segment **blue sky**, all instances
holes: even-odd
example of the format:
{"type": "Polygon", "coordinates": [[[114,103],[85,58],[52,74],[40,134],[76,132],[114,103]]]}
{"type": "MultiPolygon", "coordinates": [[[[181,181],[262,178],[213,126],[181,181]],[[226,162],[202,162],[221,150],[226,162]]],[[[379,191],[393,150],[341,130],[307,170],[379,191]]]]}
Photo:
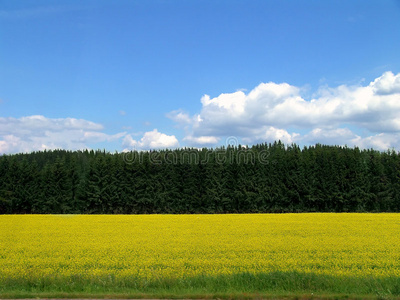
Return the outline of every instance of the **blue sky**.
{"type": "Polygon", "coordinates": [[[113,151],[184,147],[213,147],[225,144],[228,138],[244,145],[277,140],[304,145],[318,143],[400,150],[400,12],[400,0],[354,1],[210,1],[48,1],[0,0],[0,154],[59,148],[71,149],[98,148],[113,151]]]}

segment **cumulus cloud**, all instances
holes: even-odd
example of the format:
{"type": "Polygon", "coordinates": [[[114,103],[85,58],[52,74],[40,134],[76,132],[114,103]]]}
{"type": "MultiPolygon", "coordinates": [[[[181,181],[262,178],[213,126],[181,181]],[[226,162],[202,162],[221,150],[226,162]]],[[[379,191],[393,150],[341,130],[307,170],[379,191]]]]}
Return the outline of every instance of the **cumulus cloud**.
{"type": "Polygon", "coordinates": [[[339,128],[331,129],[315,128],[308,133],[303,136],[302,140],[310,144],[314,144],[318,143],[325,144],[330,144],[344,146],[344,145],[353,146],[359,143],[361,138],[350,130],[349,128],[339,128]]]}
{"type": "Polygon", "coordinates": [[[370,85],[373,89],[376,94],[383,95],[387,95],[395,93],[400,93],[400,74],[395,75],[391,72],[385,72],[382,76],[374,80],[370,85]]]}
{"type": "Polygon", "coordinates": [[[38,115],[28,116],[18,118],[6,117],[0,117],[0,154],[7,153],[27,152],[44,150],[49,149],[65,149],[74,150],[91,148],[88,146],[93,143],[114,141],[119,139],[125,135],[124,132],[111,135],[101,132],[105,128],[100,124],[81,119],[67,118],[48,118],[38,115]]]}
{"type": "MultiPolygon", "coordinates": [[[[185,145],[199,147],[210,147],[217,146],[229,137],[236,137],[238,142],[250,144],[280,140],[285,143],[310,144],[318,143],[354,146],[384,150],[391,148],[400,149],[400,74],[386,72],[369,83],[354,85],[343,85],[335,87],[321,87],[308,100],[301,95],[301,88],[285,83],[261,83],[250,91],[240,90],[230,93],[223,93],[215,97],[204,95],[200,100],[202,106],[199,112],[191,115],[183,110],[175,110],[165,115],[175,122],[177,128],[181,128],[185,135],[182,141],[185,145]]],[[[179,147],[179,142],[175,135],[170,135],[154,130],[138,134],[128,133],[106,134],[103,125],[86,120],[71,118],[49,118],[39,115],[18,118],[0,117],[0,154],[60,148],[73,150],[89,148],[94,143],[122,141],[122,147],[127,150],[134,149],[143,150],[179,147]]]]}
{"type": "Polygon", "coordinates": [[[202,106],[201,111],[191,116],[181,111],[173,111],[167,116],[175,121],[178,126],[184,128],[186,135],[185,140],[194,144],[199,144],[206,137],[213,137],[207,141],[217,143],[223,136],[236,136],[248,143],[263,141],[273,141],[279,139],[287,144],[292,142],[301,143],[353,144],[364,146],[373,145],[381,149],[388,147],[397,147],[397,135],[400,131],[400,74],[395,75],[391,72],[387,72],[366,85],[349,86],[343,85],[333,88],[321,87],[311,99],[304,99],[301,94],[301,88],[285,83],[261,83],[247,94],[243,91],[238,91],[231,93],[225,93],[213,98],[206,94],[200,99],[202,106]],[[359,136],[353,133],[350,128],[365,132],[369,136],[359,136]]]}
{"type": "Polygon", "coordinates": [[[125,148],[125,150],[146,150],[166,148],[175,148],[179,146],[179,143],[177,139],[174,135],[167,135],[158,131],[156,128],[152,131],[146,132],[140,140],[133,139],[131,135],[126,135],[123,141],[123,145],[125,148]]]}
{"type": "Polygon", "coordinates": [[[317,128],[302,137],[301,142],[309,144],[315,144],[317,143],[344,146],[346,145],[350,147],[356,146],[365,149],[369,149],[371,148],[384,151],[393,148],[400,149],[400,133],[381,133],[364,137],[356,134],[347,128],[329,129],[325,129],[317,128]]]}
{"type": "Polygon", "coordinates": [[[355,142],[354,144],[362,148],[371,148],[385,151],[386,150],[394,148],[395,149],[400,150],[400,134],[398,133],[380,133],[375,135],[369,136],[363,138],[359,137],[353,142],[355,142]]]}
{"type": "Polygon", "coordinates": [[[298,133],[289,133],[287,130],[283,129],[276,128],[272,126],[266,127],[265,125],[263,128],[257,129],[255,134],[251,136],[246,136],[242,138],[244,142],[249,143],[261,142],[270,141],[276,141],[280,140],[284,143],[289,144],[294,143],[299,135],[298,133]]]}
{"type": "Polygon", "coordinates": [[[188,142],[193,145],[204,146],[210,146],[214,145],[219,142],[220,138],[213,136],[202,136],[196,137],[190,136],[186,136],[183,140],[188,142]]]}

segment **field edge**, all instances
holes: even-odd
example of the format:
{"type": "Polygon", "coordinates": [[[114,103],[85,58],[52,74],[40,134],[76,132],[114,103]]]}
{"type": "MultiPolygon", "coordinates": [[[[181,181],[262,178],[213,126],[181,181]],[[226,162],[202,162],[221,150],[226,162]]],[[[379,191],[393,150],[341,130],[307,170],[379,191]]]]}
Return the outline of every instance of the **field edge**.
{"type": "Polygon", "coordinates": [[[160,279],[151,281],[134,278],[128,278],[118,281],[108,281],[104,278],[79,279],[73,278],[58,279],[44,278],[40,280],[31,280],[27,281],[6,279],[0,280],[0,299],[44,298],[127,299],[258,299],[400,299],[400,277],[363,277],[335,276],[311,273],[287,272],[272,272],[270,273],[242,273],[230,275],[206,276],[172,279],[160,279]]]}

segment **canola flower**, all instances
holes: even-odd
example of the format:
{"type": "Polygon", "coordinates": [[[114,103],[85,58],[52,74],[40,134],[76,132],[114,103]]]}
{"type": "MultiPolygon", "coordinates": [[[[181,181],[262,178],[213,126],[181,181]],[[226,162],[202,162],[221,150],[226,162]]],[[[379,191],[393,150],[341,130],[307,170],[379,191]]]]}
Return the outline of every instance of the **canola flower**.
{"type": "Polygon", "coordinates": [[[109,276],[123,281],[125,277],[148,280],[186,278],[201,275],[213,276],[241,273],[266,273],[276,271],[293,271],[340,276],[368,276],[381,277],[400,276],[400,214],[346,214],[311,213],[303,214],[199,215],[0,215],[0,283],[10,279],[31,280],[43,278],[101,278],[109,276]]]}

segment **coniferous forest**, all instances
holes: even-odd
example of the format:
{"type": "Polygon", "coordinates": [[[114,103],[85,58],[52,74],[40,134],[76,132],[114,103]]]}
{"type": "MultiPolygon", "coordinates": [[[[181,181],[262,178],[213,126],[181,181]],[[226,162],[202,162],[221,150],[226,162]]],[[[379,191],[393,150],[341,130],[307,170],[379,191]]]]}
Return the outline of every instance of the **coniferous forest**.
{"type": "Polygon", "coordinates": [[[139,214],[162,213],[254,213],[309,212],[400,212],[400,155],[394,151],[383,152],[346,147],[317,145],[301,148],[295,144],[285,145],[280,142],[270,144],[261,144],[250,147],[231,146],[214,149],[185,149],[119,153],[109,153],[105,151],[71,151],[59,150],[0,156],[0,213],[19,214],[43,213],[62,214],[139,214]]]}

